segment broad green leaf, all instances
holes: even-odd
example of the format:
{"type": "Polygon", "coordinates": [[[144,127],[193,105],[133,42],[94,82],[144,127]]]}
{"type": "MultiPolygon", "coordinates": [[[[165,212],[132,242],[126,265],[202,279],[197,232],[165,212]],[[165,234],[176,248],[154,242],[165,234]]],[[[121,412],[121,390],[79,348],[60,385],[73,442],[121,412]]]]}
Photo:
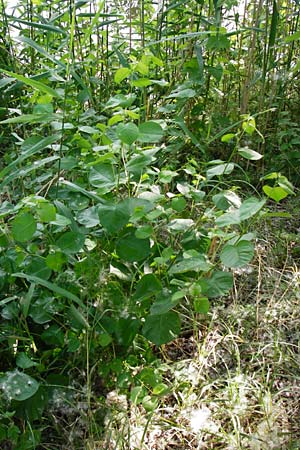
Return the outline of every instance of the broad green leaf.
{"type": "Polygon", "coordinates": [[[31,360],[24,352],[19,352],[21,353],[17,353],[16,361],[16,365],[20,368],[25,369],[29,369],[27,368],[33,367],[37,365],[37,363],[31,360]]]}
{"type": "Polygon", "coordinates": [[[60,236],[59,238],[56,242],[56,244],[64,253],[69,254],[67,255],[73,254],[78,252],[83,248],[85,240],[85,236],[81,233],[77,233],[73,231],[69,231],[60,236]]]}
{"type": "Polygon", "coordinates": [[[172,219],[168,225],[168,229],[172,231],[173,232],[184,232],[191,228],[194,224],[194,221],[191,219],[172,219]]]}
{"type": "Polygon", "coordinates": [[[179,335],[181,326],[179,315],[176,312],[170,311],[166,313],[161,315],[147,315],[142,331],[143,336],[151,342],[158,346],[165,344],[175,339],[179,335]]]}
{"type": "Polygon", "coordinates": [[[134,94],[122,95],[124,94],[117,94],[109,99],[105,105],[105,108],[117,108],[115,107],[129,108],[133,103],[136,97],[134,94]]]}
{"type": "Polygon", "coordinates": [[[187,203],[184,197],[176,197],[172,199],[171,204],[172,209],[173,209],[178,212],[181,212],[186,208],[187,204],[187,203]]]}
{"type": "Polygon", "coordinates": [[[169,270],[169,274],[177,274],[184,273],[192,271],[197,272],[206,272],[210,270],[211,268],[211,264],[206,260],[205,256],[201,255],[198,255],[200,256],[187,258],[174,264],[169,270]]]}
{"type": "Polygon", "coordinates": [[[250,198],[244,201],[240,207],[240,208],[235,210],[231,212],[228,212],[217,218],[215,222],[220,227],[238,224],[240,224],[242,221],[250,218],[259,212],[265,203],[265,199],[260,201],[254,197],[250,197],[250,198]]]}
{"type": "Polygon", "coordinates": [[[24,77],[23,75],[17,74],[13,72],[7,71],[3,69],[0,68],[0,72],[2,72],[9,76],[18,80],[27,85],[40,92],[43,92],[52,96],[53,97],[60,97],[60,95],[53,89],[41,82],[34,80],[31,78],[24,77]]]}
{"type": "Polygon", "coordinates": [[[238,149],[238,153],[245,158],[249,160],[260,160],[264,156],[259,153],[253,150],[248,147],[243,147],[238,149]]]}
{"type": "Polygon", "coordinates": [[[208,313],[210,308],[210,304],[208,298],[206,297],[196,297],[193,301],[194,309],[196,313],[202,314],[206,314],[208,313]]]}
{"type": "Polygon", "coordinates": [[[182,89],[180,90],[176,90],[176,91],[171,93],[167,98],[177,98],[181,99],[188,98],[192,98],[196,96],[197,94],[195,90],[193,89],[182,89]]]}
{"type": "Polygon", "coordinates": [[[154,83],[153,82],[153,81],[147,78],[138,78],[140,79],[133,80],[132,83],[133,86],[141,88],[149,86],[154,83]]]}
{"type": "Polygon", "coordinates": [[[256,129],[256,122],[254,117],[250,116],[246,119],[248,120],[243,121],[242,126],[243,129],[247,134],[252,135],[253,133],[256,129]]]}
{"type": "Polygon", "coordinates": [[[136,141],[139,136],[139,130],[137,126],[135,124],[131,123],[121,124],[121,123],[117,126],[116,133],[118,137],[121,141],[122,142],[128,145],[130,145],[134,142],[136,141]]]}
{"type": "Polygon", "coordinates": [[[140,142],[147,143],[152,143],[159,142],[162,138],[164,134],[164,132],[161,126],[156,122],[152,121],[142,123],[139,127],[139,133],[140,133],[138,138],[140,142]]]}
{"type": "Polygon", "coordinates": [[[181,299],[186,294],[181,292],[178,293],[176,292],[177,295],[172,294],[172,292],[168,290],[163,290],[163,291],[157,294],[155,300],[152,305],[150,309],[150,314],[155,316],[167,313],[169,311],[177,305],[181,299]]]}
{"type": "Polygon", "coordinates": [[[161,291],[162,287],[160,280],[153,274],[146,274],[139,280],[136,286],[136,290],[134,294],[133,298],[140,300],[148,298],[154,296],[157,292],[161,291]]]}
{"type": "Polygon", "coordinates": [[[60,287],[54,283],[47,281],[35,276],[23,273],[13,273],[12,276],[25,279],[31,282],[42,286],[56,293],[73,301],[83,308],[84,308],[84,306],[81,300],[75,295],[67,290],[60,287]]]}
{"type": "Polygon", "coordinates": [[[286,190],[279,186],[272,187],[267,185],[264,185],[263,188],[264,193],[270,198],[275,201],[277,202],[281,202],[280,201],[288,196],[288,192],[286,190]]]}
{"type": "Polygon", "coordinates": [[[8,398],[11,400],[23,401],[33,396],[37,391],[39,387],[39,383],[33,378],[24,373],[23,373],[16,370],[11,372],[7,372],[2,376],[0,378],[0,387],[8,398]]]}
{"type": "Polygon", "coordinates": [[[280,175],[278,179],[278,185],[284,189],[287,193],[291,195],[295,195],[294,188],[293,184],[284,176],[280,175]]]}
{"type": "Polygon", "coordinates": [[[51,253],[48,255],[47,256],[45,260],[47,266],[51,269],[58,272],[59,271],[61,270],[63,266],[67,261],[66,255],[61,252],[54,252],[56,253],[51,253]]]}
{"type": "Polygon", "coordinates": [[[230,47],[230,40],[225,36],[221,34],[220,34],[216,36],[210,36],[207,41],[206,46],[207,49],[216,50],[222,50],[229,49],[230,47]]]}
{"type": "Polygon", "coordinates": [[[64,345],[64,332],[61,327],[58,326],[60,325],[54,324],[49,326],[49,328],[46,328],[44,332],[40,335],[41,339],[48,345],[51,345],[61,347],[64,345]]]}
{"type": "Polygon", "coordinates": [[[51,274],[51,270],[47,264],[46,263],[45,258],[43,258],[39,256],[33,256],[31,259],[30,263],[27,265],[25,270],[28,274],[36,276],[42,279],[48,280],[50,278],[51,274]]]}
{"type": "Polygon", "coordinates": [[[231,173],[234,169],[235,165],[234,163],[220,163],[208,169],[206,174],[208,179],[210,179],[216,176],[226,175],[231,173]]]}
{"type": "Polygon", "coordinates": [[[149,237],[153,234],[154,230],[152,226],[149,223],[148,225],[144,225],[140,227],[136,230],[135,235],[138,239],[145,239],[149,237]]]}
{"type": "Polygon", "coordinates": [[[207,289],[204,293],[210,298],[214,298],[225,295],[232,289],[233,285],[233,275],[231,272],[217,271],[212,273],[211,277],[205,280],[206,281],[207,289]]]}
{"type": "Polygon", "coordinates": [[[261,210],[264,205],[266,201],[264,199],[260,201],[254,197],[250,197],[244,201],[240,207],[239,212],[241,222],[242,221],[248,219],[256,214],[261,210]]]}
{"type": "Polygon", "coordinates": [[[178,173],[174,171],[168,170],[161,170],[159,174],[159,179],[162,183],[166,184],[171,182],[174,177],[178,176],[178,173]]]}
{"type": "Polygon", "coordinates": [[[142,403],[142,404],[144,408],[147,412],[150,412],[156,410],[158,407],[158,399],[154,397],[149,396],[151,395],[147,395],[143,398],[142,403]]]}
{"type": "Polygon", "coordinates": [[[16,216],[12,222],[12,232],[13,238],[17,241],[22,242],[26,242],[31,240],[37,228],[37,224],[35,219],[31,213],[25,212],[26,213],[21,213],[16,216]]]}
{"type": "Polygon", "coordinates": [[[146,151],[144,152],[139,154],[135,154],[129,161],[126,165],[126,168],[129,173],[140,178],[143,172],[147,172],[146,171],[149,166],[155,159],[151,153],[150,154],[146,151]]]}
{"type": "Polygon", "coordinates": [[[78,213],[76,218],[79,223],[87,228],[92,228],[99,225],[98,208],[97,206],[93,206],[91,207],[83,210],[78,213]]]}
{"type": "Polygon", "coordinates": [[[242,267],[247,264],[251,261],[254,255],[254,247],[252,243],[248,241],[243,240],[234,245],[225,245],[220,255],[221,262],[227,267],[232,268],[237,268],[242,267]]]}
{"type": "Polygon", "coordinates": [[[150,253],[150,239],[138,239],[134,234],[130,234],[117,241],[116,247],[116,251],[119,257],[125,261],[131,262],[140,261],[146,258],[150,253]]]}
{"type": "Polygon", "coordinates": [[[120,67],[116,72],[114,76],[114,79],[115,83],[119,84],[131,74],[131,69],[126,67],[120,67]]]}
{"type": "Polygon", "coordinates": [[[104,204],[98,206],[98,214],[99,220],[102,226],[106,229],[108,233],[116,233],[128,223],[130,218],[130,214],[127,200],[116,203],[104,204]]]}
{"type": "Polygon", "coordinates": [[[226,143],[230,141],[231,140],[236,137],[236,134],[232,133],[230,133],[223,135],[221,138],[221,142],[226,142],[226,143]]]}
{"type": "Polygon", "coordinates": [[[47,201],[40,201],[37,205],[37,213],[40,221],[48,223],[56,219],[56,209],[54,205],[47,201]]]}
{"type": "Polygon", "coordinates": [[[101,163],[92,167],[90,171],[89,177],[89,181],[91,185],[97,188],[99,193],[103,195],[104,194],[110,192],[114,188],[116,183],[116,179],[113,166],[111,164],[101,163]]]}

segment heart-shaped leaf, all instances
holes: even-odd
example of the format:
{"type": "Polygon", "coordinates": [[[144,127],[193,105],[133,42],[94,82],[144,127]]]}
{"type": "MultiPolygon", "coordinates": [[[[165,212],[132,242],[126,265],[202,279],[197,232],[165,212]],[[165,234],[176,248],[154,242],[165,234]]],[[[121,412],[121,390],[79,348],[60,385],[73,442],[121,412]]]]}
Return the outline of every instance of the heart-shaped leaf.
{"type": "Polygon", "coordinates": [[[238,268],[243,266],[249,263],[252,259],[254,255],[254,247],[252,243],[248,241],[243,240],[234,245],[227,244],[223,249],[220,255],[220,258],[224,266],[232,268],[238,268]]]}
{"type": "Polygon", "coordinates": [[[168,343],[179,335],[181,326],[179,315],[175,311],[170,311],[165,314],[157,315],[149,315],[146,319],[142,331],[143,336],[158,346],[168,343]]]}

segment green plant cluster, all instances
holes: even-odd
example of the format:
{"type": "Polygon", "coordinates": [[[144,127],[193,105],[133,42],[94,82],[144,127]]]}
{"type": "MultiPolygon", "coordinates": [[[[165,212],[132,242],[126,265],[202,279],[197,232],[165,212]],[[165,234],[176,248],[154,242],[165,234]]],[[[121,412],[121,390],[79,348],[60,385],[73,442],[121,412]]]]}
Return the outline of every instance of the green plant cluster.
{"type": "MultiPolygon", "coordinates": [[[[158,12],[159,36],[146,28],[144,20],[138,23],[140,34],[157,40],[150,46],[133,46],[134,30],[130,36],[130,46],[124,50],[121,38],[104,46],[104,41],[111,31],[122,33],[121,20],[127,28],[135,25],[113,9],[109,14],[102,8],[86,10],[87,2],[70,2],[70,7],[60,10],[59,2],[54,2],[58,16],[47,18],[42,14],[43,2],[33,1],[30,10],[20,1],[19,14],[8,16],[2,1],[2,23],[9,22],[20,33],[14,38],[22,46],[17,60],[8,38],[6,59],[2,55],[0,90],[2,97],[0,190],[1,194],[0,219],[0,333],[1,355],[0,369],[1,407],[0,442],[12,442],[16,450],[35,448],[41,440],[41,431],[33,425],[54,403],[58,388],[65,393],[74,388],[73,366],[86,376],[88,410],[91,406],[94,378],[117,377],[119,387],[131,388],[132,402],[142,402],[146,409],[154,408],[160,395],[167,389],[162,377],[134,378],[130,377],[125,365],[138,364],[137,348],[149,365],[155,360],[154,349],[177,338],[183,330],[190,330],[193,317],[206,314],[217,298],[227,295],[233,286],[233,272],[251,263],[255,253],[254,223],[265,211],[266,197],[278,202],[294,191],[286,177],[276,171],[262,175],[262,192],[251,185],[247,169],[255,169],[264,155],[250,146],[265,142],[255,120],[273,111],[265,105],[255,114],[231,115],[228,123],[211,112],[212,122],[206,123],[210,107],[223,76],[235,70],[226,55],[232,45],[239,50],[232,37],[238,35],[221,26],[221,6],[215,1],[214,20],[204,30],[195,32],[189,29],[190,18],[179,25],[184,37],[173,35],[177,53],[168,65],[166,59],[169,47],[164,12],[158,12]],[[222,150],[222,158],[209,157],[216,142],[222,150]],[[189,51],[178,37],[193,43],[193,54],[188,57],[189,51]],[[183,63],[180,80],[176,67],[180,59],[183,63]],[[98,54],[95,40],[102,45],[102,55],[98,54]]],[[[172,6],[169,20],[177,20],[180,10],[172,6]]],[[[154,13],[149,4],[144,11],[149,16],[154,13]]],[[[195,2],[200,15],[204,2],[195,2]]],[[[233,2],[222,2],[227,11],[233,2]]],[[[285,136],[282,131],[281,140],[283,147],[285,136]]]]}

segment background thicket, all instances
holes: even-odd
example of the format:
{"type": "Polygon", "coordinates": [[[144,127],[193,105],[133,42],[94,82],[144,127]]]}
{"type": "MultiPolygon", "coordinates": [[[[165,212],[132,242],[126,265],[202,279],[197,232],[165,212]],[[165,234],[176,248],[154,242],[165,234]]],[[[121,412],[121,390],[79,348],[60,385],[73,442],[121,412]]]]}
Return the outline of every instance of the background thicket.
{"type": "Polygon", "coordinates": [[[299,84],[300,54],[299,2],[278,0],[246,2],[206,0],[176,1],[77,1],[21,0],[14,3],[0,0],[0,75],[0,266],[0,388],[0,446],[4,449],[180,449],[213,448],[240,449],[299,448],[299,390],[294,382],[299,379],[299,169],[300,165],[299,84]]]}

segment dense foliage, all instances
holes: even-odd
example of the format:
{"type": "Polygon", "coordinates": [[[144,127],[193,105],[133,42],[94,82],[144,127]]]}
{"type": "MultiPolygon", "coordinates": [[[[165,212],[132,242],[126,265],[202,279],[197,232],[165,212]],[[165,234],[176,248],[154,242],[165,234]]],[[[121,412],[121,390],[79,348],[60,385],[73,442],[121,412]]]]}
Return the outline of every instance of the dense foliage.
{"type": "MultiPolygon", "coordinates": [[[[192,330],[194,317],[203,320],[217,298],[227,295],[234,283],[234,271],[250,263],[255,253],[255,225],[260,218],[286,215],[268,208],[293,193],[299,181],[300,141],[299,110],[299,5],[297,1],[246,2],[244,6],[235,1],[145,1],[74,1],[20,0],[14,7],[1,0],[0,83],[1,120],[0,211],[0,302],[1,388],[5,394],[0,401],[0,443],[14,449],[65,448],[46,439],[55,438],[58,426],[54,419],[58,401],[71,402],[75,398],[86,406],[78,413],[86,418],[85,438],[101,433],[104,411],[101,402],[107,389],[115,385],[149,410],[155,408],[166,387],[153,371],[136,375],[133,368],[142,363],[150,366],[156,360],[155,349],[192,330]]],[[[75,448],[85,448],[83,441],[75,448]]]]}

